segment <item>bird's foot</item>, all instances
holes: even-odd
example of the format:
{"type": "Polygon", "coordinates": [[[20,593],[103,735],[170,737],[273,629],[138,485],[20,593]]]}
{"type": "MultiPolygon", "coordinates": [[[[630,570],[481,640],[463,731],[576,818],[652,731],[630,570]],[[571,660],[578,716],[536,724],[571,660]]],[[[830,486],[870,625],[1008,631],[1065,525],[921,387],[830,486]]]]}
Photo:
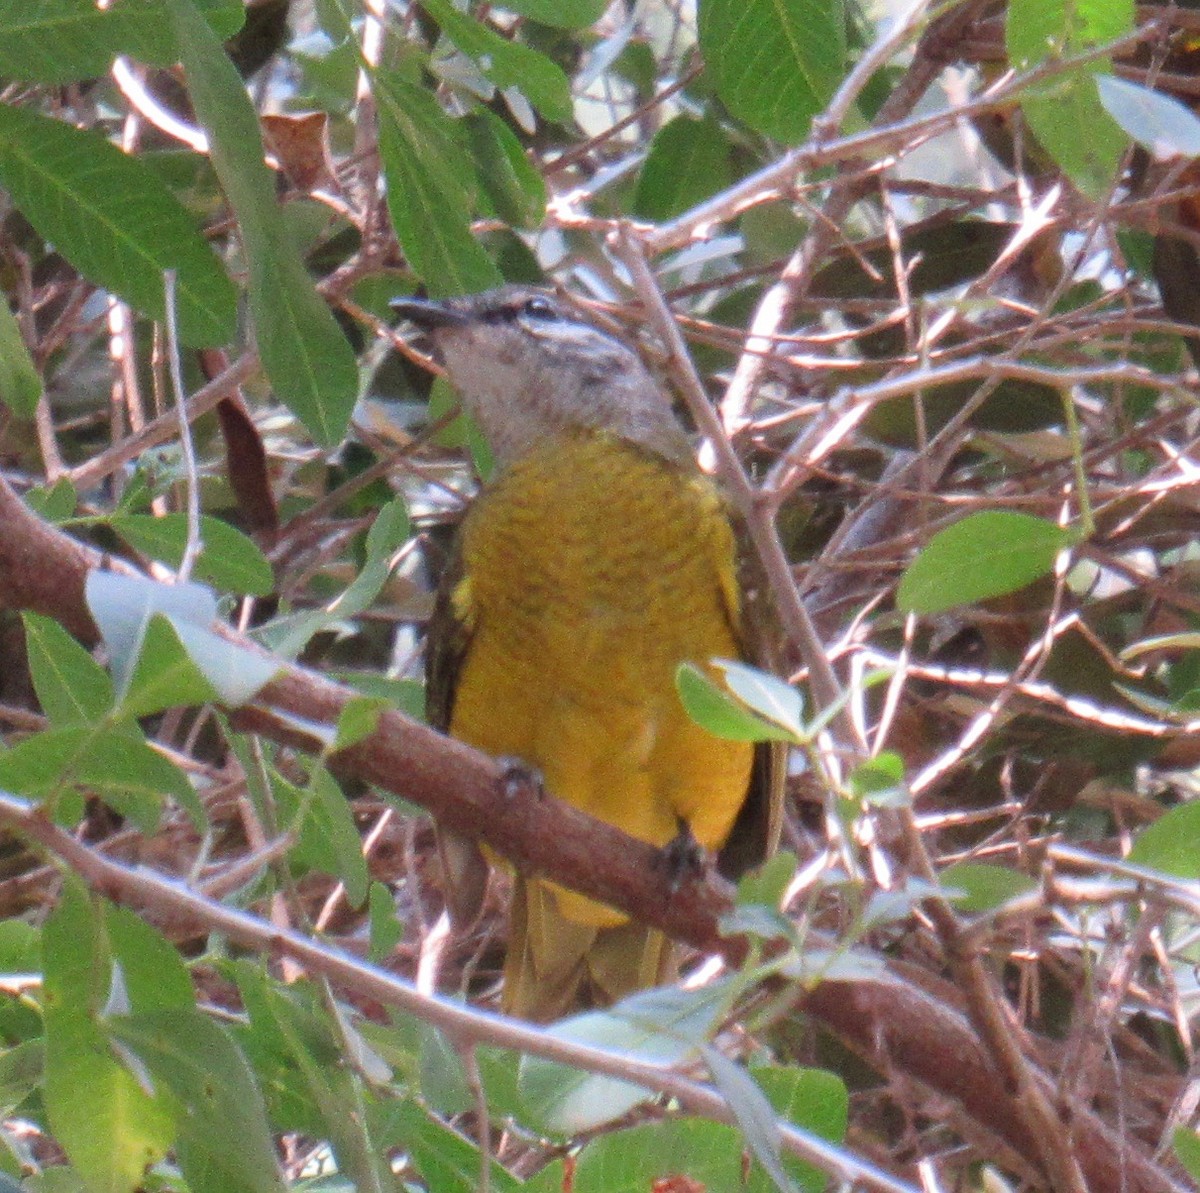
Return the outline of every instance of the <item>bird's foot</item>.
{"type": "Polygon", "coordinates": [[[677,835],[669,841],[663,850],[667,865],[669,880],[669,889],[673,893],[679,889],[686,880],[702,876],[706,870],[708,855],[701,845],[697,842],[688,823],[681,818],[677,818],[677,835]]]}
{"type": "Polygon", "coordinates": [[[497,760],[501,768],[500,789],[506,799],[512,800],[523,794],[530,794],[539,799],[545,798],[546,790],[543,777],[540,771],[519,758],[510,756],[501,756],[497,760]]]}

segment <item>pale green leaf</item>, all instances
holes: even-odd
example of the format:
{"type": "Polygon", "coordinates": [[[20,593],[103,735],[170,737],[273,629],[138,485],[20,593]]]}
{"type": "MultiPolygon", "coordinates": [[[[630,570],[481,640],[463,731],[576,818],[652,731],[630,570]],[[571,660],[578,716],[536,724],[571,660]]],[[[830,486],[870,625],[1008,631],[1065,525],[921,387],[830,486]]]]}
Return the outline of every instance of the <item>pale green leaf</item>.
{"type": "Polygon", "coordinates": [[[900,582],[896,598],[897,608],[906,613],[928,614],[1014,592],[1051,571],[1058,553],[1078,539],[1072,530],[1026,514],[1008,511],[985,511],[968,516],[936,534],[906,570],[900,582]]]}
{"type": "Polygon", "coordinates": [[[790,732],[758,716],[712,679],[702,668],[690,663],[684,663],[676,670],[676,687],[686,711],[695,722],[716,736],[728,740],[757,742],[771,740],[793,741],[794,737],[790,732]]]}
{"type": "Polygon", "coordinates": [[[26,347],[16,319],[6,302],[0,300],[0,400],[16,418],[33,419],[42,390],[42,381],[26,347]]]}

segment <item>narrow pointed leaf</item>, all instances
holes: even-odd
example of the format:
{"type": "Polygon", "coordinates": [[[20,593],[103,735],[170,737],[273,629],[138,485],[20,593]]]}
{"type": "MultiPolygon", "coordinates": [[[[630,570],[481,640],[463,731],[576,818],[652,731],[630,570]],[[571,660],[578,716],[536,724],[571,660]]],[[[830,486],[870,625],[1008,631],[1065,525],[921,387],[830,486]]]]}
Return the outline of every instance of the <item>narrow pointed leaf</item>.
{"type": "Polygon", "coordinates": [[[163,272],[174,269],[180,333],[185,342],[197,346],[218,346],[231,340],[235,323],[234,287],[187,213],[150,168],[97,135],[25,109],[0,104],[0,180],[31,224],[89,279],[121,296],[138,310],[159,321],[165,316],[163,272]]]}
{"type": "Polygon", "coordinates": [[[259,353],[268,376],[279,395],[320,444],[334,444],[344,436],[358,391],[358,371],[353,352],[289,240],[285,237],[271,178],[264,162],[259,126],[244,85],[216,36],[190,0],[166,0],[191,98],[198,117],[209,136],[211,160],[239,224],[249,264],[249,295],[259,353]]]}

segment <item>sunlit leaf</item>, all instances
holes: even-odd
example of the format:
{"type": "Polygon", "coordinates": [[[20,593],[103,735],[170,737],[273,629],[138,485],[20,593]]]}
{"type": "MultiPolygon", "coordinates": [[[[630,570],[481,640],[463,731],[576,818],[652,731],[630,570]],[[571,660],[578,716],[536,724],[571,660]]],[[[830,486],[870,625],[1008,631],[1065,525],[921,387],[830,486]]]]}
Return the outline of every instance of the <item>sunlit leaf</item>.
{"type": "Polygon", "coordinates": [[[906,570],[898,586],[896,604],[903,612],[927,614],[1014,592],[1051,571],[1058,553],[1076,541],[1076,534],[1070,529],[1029,515],[1008,511],[984,511],[969,516],[937,533],[906,570]]]}
{"type": "Polygon", "coordinates": [[[742,741],[793,740],[793,734],[748,710],[745,705],[720,686],[702,669],[690,663],[680,664],[676,674],[676,686],[684,706],[691,718],[714,735],[725,739],[742,741]]]}

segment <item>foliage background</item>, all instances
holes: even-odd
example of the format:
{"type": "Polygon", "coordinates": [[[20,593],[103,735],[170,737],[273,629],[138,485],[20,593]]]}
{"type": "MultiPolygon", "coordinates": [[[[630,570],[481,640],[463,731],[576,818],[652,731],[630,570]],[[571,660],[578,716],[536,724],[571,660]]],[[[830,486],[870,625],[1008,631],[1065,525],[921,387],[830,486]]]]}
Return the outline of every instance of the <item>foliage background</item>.
{"type": "Polygon", "coordinates": [[[18,0],[0,4],[0,466],[0,820],[12,833],[0,886],[0,1185],[40,1190],[357,1188],[679,1190],[783,1187],[1180,1189],[1199,1176],[1193,1035],[1200,827],[1197,811],[1196,369],[1196,8],[1096,0],[843,6],[834,0],[508,0],[505,6],[217,0],[18,0]],[[475,291],[507,280],[561,285],[646,350],[707,442],[700,450],[748,521],[790,637],[797,687],[735,671],[726,690],[683,688],[714,730],[785,737],[797,746],[784,856],[742,887],[736,911],[715,879],[665,909],[646,859],[548,808],[537,828],[479,819],[493,842],[663,922],[730,962],[717,981],[545,1031],[488,1017],[504,940],[502,879],[471,934],[448,940],[426,805],[448,815],[496,774],[393,712],[420,713],[421,632],[449,533],[489,461],[427,359],[387,327],[390,297],[475,291]],[[565,845],[578,829],[594,850],[587,873],[572,873],[565,845]]]}

